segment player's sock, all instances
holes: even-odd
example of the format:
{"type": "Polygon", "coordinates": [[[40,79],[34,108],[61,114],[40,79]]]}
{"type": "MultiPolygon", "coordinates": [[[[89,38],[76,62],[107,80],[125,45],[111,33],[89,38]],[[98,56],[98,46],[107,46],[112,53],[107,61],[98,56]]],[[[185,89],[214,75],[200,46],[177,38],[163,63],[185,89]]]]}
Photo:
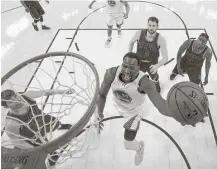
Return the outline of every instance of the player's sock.
{"type": "Polygon", "coordinates": [[[105,47],[107,48],[111,46],[112,37],[111,36],[109,37],[108,38],[105,43],[105,47]]]}
{"type": "Polygon", "coordinates": [[[32,25],[35,31],[38,31],[39,30],[37,24],[38,23],[32,22],[32,25]]]}

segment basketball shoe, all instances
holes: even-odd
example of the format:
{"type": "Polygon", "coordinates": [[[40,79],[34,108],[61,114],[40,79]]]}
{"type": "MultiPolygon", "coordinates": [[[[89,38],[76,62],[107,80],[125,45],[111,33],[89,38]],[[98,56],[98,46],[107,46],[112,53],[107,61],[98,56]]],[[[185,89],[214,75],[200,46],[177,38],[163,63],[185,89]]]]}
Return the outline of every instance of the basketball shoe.
{"type": "Polygon", "coordinates": [[[137,151],[136,152],[135,158],[134,162],[136,166],[140,165],[143,160],[144,150],[144,142],[142,141],[139,142],[140,146],[139,144],[140,149],[137,151]]]}
{"type": "Polygon", "coordinates": [[[108,38],[105,43],[105,47],[108,48],[111,46],[112,42],[110,41],[112,41],[112,37],[108,37],[108,38]]]}

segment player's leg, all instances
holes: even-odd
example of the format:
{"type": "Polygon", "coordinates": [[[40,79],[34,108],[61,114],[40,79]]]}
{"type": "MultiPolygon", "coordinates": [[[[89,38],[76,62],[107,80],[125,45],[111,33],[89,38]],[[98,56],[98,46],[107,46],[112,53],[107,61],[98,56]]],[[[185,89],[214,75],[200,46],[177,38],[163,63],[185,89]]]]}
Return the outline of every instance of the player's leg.
{"type": "Polygon", "coordinates": [[[50,27],[46,26],[44,23],[44,21],[43,16],[40,16],[40,21],[42,30],[50,30],[50,27]]]}
{"type": "Polygon", "coordinates": [[[123,14],[120,15],[116,17],[115,16],[115,20],[117,28],[118,35],[120,38],[121,34],[121,28],[124,22],[123,14]]]}
{"type": "Polygon", "coordinates": [[[30,14],[32,17],[34,21],[33,20],[32,25],[34,29],[34,30],[38,31],[39,30],[37,24],[39,22],[40,18],[40,16],[37,10],[34,6],[30,6],[29,8],[30,12],[30,14]]]}
{"type": "Polygon", "coordinates": [[[191,69],[187,70],[188,78],[189,76],[189,81],[199,85],[201,82],[201,69],[191,69]]]}
{"type": "Polygon", "coordinates": [[[108,25],[107,33],[108,37],[105,43],[105,47],[110,47],[112,42],[112,30],[113,26],[114,18],[111,14],[108,14],[107,17],[107,27],[108,25]]]}
{"type": "MultiPolygon", "coordinates": [[[[170,80],[174,80],[175,77],[179,74],[177,68],[177,64],[176,64],[173,70],[171,75],[170,76],[170,80]]],[[[184,70],[185,68],[184,69],[185,65],[185,60],[182,58],[180,62],[180,67],[183,71],[184,72],[186,71],[184,70]]]]}
{"type": "Polygon", "coordinates": [[[135,138],[140,125],[141,117],[136,115],[128,120],[124,125],[125,130],[124,135],[124,146],[126,150],[131,150],[136,152],[135,158],[134,161],[135,165],[139,165],[142,161],[143,160],[144,148],[144,142],[142,141],[137,141],[135,138]]]}
{"type": "Polygon", "coordinates": [[[44,16],[45,12],[41,5],[38,3],[37,8],[36,6],[37,11],[40,16],[41,29],[42,28],[44,30],[48,30],[51,28],[47,26],[44,24],[43,14],[44,16]]]}

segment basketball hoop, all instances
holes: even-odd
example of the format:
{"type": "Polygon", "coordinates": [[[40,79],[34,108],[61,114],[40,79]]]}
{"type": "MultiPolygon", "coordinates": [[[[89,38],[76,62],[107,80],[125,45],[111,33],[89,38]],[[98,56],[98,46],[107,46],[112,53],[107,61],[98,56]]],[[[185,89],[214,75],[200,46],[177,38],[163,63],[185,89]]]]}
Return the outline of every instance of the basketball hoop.
{"type": "MultiPolygon", "coordinates": [[[[94,111],[99,88],[99,77],[96,69],[90,61],[81,55],[69,52],[51,52],[34,57],[20,64],[7,73],[1,80],[2,90],[7,89],[11,89],[18,93],[33,90],[39,91],[48,89],[59,90],[71,90],[71,94],[66,93],[43,97],[36,99],[36,103],[32,105],[29,105],[30,107],[36,105],[42,110],[42,115],[38,117],[32,113],[33,119],[40,118],[44,120],[44,116],[49,115],[56,120],[50,120],[49,125],[50,130],[46,132],[46,127],[43,126],[45,130],[43,134],[34,132],[40,140],[40,145],[36,147],[32,147],[24,149],[16,149],[13,147],[19,147],[20,146],[18,142],[26,141],[27,138],[18,137],[17,145],[15,146],[8,137],[3,134],[8,132],[3,129],[2,134],[2,160],[1,164],[3,169],[22,169],[45,169],[47,168],[44,162],[46,158],[57,155],[59,156],[58,161],[54,161],[55,164],[65,161],[66,157],[70,157],[84,145],[80,145],[79,138],[75,138],[87,124],[91,117],[94,111]],[[64,133],[59,134],[59,136],[56,136],[55,125],[59,121],[65,123],[71,123],[72,127],[64,133]],[[26,82],[23,81],[26,79],[31,79],[26,82]]],[[[24,124],[24,122],[18,120],[19,122],[28,127],[28,124],[24,124]]],[[[41,127],[41,125],[36,122],[37,127],[41,127]]],[[[30,139],[31,143],[36,140],[30,139]]]]}

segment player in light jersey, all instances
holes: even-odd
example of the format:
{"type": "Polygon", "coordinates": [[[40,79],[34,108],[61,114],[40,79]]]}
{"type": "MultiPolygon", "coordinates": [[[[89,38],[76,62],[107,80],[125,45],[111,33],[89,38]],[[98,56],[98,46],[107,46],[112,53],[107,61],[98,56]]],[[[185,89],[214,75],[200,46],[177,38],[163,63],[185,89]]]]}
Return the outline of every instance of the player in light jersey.
{"type": "MultiPolygon", "coordinates": [[[[136,135],[139,128],[140,122],[144,112],[144,108],[143,105],[145,101],[144,95],[147,94],[149,98],[158,110],[164,115],[171,117],[169,113],[168,107],[166,102],[157,91],[154,83],[140,70],[140,59],[136,53],[130,52],[124,56],[122,65],[118,67],[113,67],[107,70],[105,74],[104,79],[100,88],[96,111],[98,115],[99,121],[100,121],[104,118],[103,113],[106,101],[106,98],[110,88],[112,89],[114,104],[120,114],[124,117],[126,121],[124,125],[125,130],[124,137],[124,145],[127,150],[131,150],[136,151],[135,159],[134,161],[135,165],[140,165],[143,159],[144,147],[144,142],[135,140],[136,135]]],[[[99,124],[102,125],[102,123],[99,124]]]]}
{"type": "MultiPolygon", "coordinates": [[[[121,27],[123,24],[125,18],[127,20],[130,9],[129,3],[124,0],[106,0],[106,5],[107,21],[108,31],[107,29],[108,38],[105,43],[105,47],[109,47],[111,46],[112,36],[112,29],[114,21],[115,21],[116,25],[118,29],[118,34],[120,38],[121,34],[121,27]],[[126,8],[126,13],[124,13],[123,6],[127,7],[126,8]]],[[[92,6],[96,1],[97,0],[92,0],[92,1],[89,6],[90,10],[92,7],[92,6]]]]}
{"type": "Polygon", "coordinates": [[[171,75],[170,74],[170,79],[173,80],[176,76],[178,74],[183,75],[183,72],[187,73],[190,81],[197,84],[200,84],[201,80],[201,70],[204,62],[206,59],[205,68],[205,78],[203,83],[205,86],[208,82],[208,78],[209,72],[211,65],[212,51],[207,45],[208,39],[209,41],[209,36],[205,33],[201,33],[197,40],[194,40],[190,39],[186,41],[181,45],[177,54],[177,63],[171,75]],[[185,52],[184,56],[182,58],[182,54],[185,52]]]}

